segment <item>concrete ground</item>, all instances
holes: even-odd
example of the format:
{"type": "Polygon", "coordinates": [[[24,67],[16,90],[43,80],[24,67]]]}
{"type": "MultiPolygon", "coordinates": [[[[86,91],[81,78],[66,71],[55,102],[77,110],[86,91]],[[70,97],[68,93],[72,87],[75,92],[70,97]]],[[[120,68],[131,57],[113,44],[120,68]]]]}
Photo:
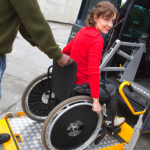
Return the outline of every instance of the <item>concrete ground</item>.
{"type": "MultiPolygon", "coordinates": [[[[7,66],[2,82],[2,100],[0,100],[0,118],[1,120],[4,116],[6,112],[17,112],[22,111],[21,104],[21,99],[23,92],[29,83],[36,77],[44,73],[46,73],[48,66],[52,65],[52,60],[49,59],[45,54],[35,47],[32,47],[29,43],[25,41],[19,33],[18,34],[14,43],[12,53],[7,55],[7,66]]],[[[52,29],[56,41],[60,46],[62,48],[66,45],[69,35],[71,31],[72,25],[63,24],[51,22],[49,23],[52,29]]],[[[150,145],[149,141],[150,139],[150,135],[149,133],[147,134],[142,134],[139,139],[136,145],[135,150],[150,150],[150,145]]],[[[138,118],[134,116],[129,112],[128,112],[119,106],[119,116],[125,116],[128,124],[129,123],[132,127],[136,124],[138,118]]],[[[0,145],[0,150],[3,150],[3,145],[0,145]]]]}

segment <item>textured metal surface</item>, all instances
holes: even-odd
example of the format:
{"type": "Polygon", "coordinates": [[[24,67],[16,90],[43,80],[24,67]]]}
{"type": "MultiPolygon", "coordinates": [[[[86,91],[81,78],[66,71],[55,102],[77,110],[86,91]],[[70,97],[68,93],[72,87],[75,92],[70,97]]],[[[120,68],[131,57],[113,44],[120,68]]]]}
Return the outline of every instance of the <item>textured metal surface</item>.
{"type": "MultiPolygon", "coordinates": [[[[144,96],[148,98],[150,98],[150,90],[149,90],[146,88],[134,82],[131,82],[130,80],[131,85],[133,86],[134,90],[138,92],[144,96]]],[[[149,83],[148,82],[148,84],[149,84],[149,83]]]]}
{"type": "MultiPolygon", "coordinates": [[[[41,135],[42,127],[43,123],[36,122],[26,117],[21,117],[19,118],[9,118],[9,121],[11,126],[14,133],[15,134],[20,134],[21,137],[23,141],[23,143],[19,143],[20,149],[23,150],[46,150],[43,147],[41,140],[41,135]]],[[[115,145],[119,144],[118,141],[111,136],[110,135],[106,135],[102,141],[98,146],[93,146],[93,143],[86,148],[84,149],[87,150],[96,150],[104,148],[115,145]]]]}
{"type": "Polygon", "coordinates": [[[33,121],[30,119],[26,117],[22,117],[20,118],[9,118],[9,121],[11,125],[12,129],[15,135],[16,134],[20,134],[21,137],[23,141],[23,143],[19,143],[20,149],[23,150],[44,150],[41,140],[41,135],[42,127],[43,123],[41,123],[33,121]]]}
{"type": "Polygon", "coordinates": [[[99,150],[104,148],[119,144],[120,144],[115,138],[110,135],[107,134],[103,139],[99,145],[97,146],[93,146],[93,143],[86,148],[85,150],[98,150],[99,148],[99,150]]]}

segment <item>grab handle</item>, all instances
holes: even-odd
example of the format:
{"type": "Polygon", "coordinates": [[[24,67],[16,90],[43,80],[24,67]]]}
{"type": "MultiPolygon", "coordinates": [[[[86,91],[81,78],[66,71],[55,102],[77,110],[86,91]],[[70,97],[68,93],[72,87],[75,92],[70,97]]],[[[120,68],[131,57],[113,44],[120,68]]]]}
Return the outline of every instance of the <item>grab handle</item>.
{"type": "Polygon", "coordinates": [[[135,91],[134,90],[131,84],[128,86],[129,91],[131,92],[135,91]]]}
{"type": "Polygon", "coordinates": [[[133,93],[133,89],[131,85],[128,81],[126,81],[122,83],[119,88],[119,92],[125,102],[129,108],[133,115],[138,115],[146,113],[144,112],[146,111],[135,112],[133,108],[127,98],[123,92],[123,88],[126,84],[127,85],[131,93],[132,91],[133,93]]]}

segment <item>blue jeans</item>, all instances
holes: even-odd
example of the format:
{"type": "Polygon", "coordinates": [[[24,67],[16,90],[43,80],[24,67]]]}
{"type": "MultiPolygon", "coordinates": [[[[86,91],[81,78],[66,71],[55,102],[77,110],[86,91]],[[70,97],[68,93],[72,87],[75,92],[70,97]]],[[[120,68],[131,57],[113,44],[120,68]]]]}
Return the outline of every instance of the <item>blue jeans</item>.
{"type": "Polygon", "coordinates": [[[1,93],[1,83],[3,74],[6,68],[6,54],[4,57],[0,57],[0,100],[2,98],[1,93]]]}

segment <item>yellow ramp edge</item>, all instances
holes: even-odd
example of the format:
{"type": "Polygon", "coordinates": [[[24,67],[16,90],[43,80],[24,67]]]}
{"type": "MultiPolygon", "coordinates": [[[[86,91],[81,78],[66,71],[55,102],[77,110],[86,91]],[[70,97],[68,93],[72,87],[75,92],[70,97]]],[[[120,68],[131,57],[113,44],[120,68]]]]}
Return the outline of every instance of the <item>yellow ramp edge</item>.
{"type": "Polygon", "coordinates": [[[17,112],[16,114],[20,116],[18,117],[25,116],[27,115],[23,112],[17,112]]]}
{"type": "Polygon", "coordinates": [[[123,144],[119,144],[105,148],[101,149],[98,150],[126,150],[123,148],[125,143],[121,143],[123,144]]]}
{"type": "Polygon", "coordinates": [[[20,148],[17,148],[13,139],[12,135],[10,131],[7,123],[5,119],[1,119],[3,120],[0,120],[0,133],[7,133],[11,135],[10,140],[7,142],[3,144],[5,150],[20,150],[20,148]]]}
{"type": "Polygon", "coordinates": [[[127,123],[123,123],[123,125],[121,127],[121,132],[118,133],[118,134],[122,139],[128,143],[129,143],[130,140],[133,133],[133,128],[128,125],[127,123]]]}

